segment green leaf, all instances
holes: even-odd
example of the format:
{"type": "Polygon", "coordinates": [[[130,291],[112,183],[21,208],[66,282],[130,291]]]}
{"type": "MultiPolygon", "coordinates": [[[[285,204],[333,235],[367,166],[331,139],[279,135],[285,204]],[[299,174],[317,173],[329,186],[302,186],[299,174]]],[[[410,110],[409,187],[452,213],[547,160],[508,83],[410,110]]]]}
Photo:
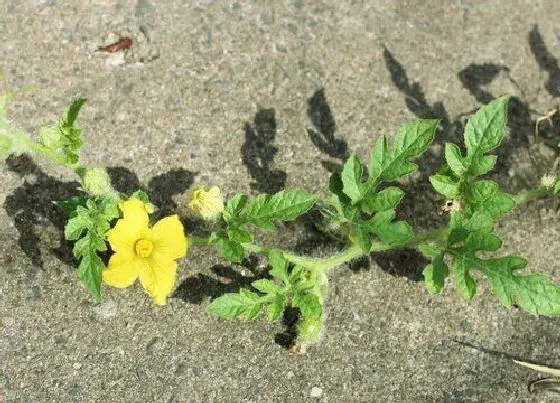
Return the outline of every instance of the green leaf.
{"type": "Polygon", "coordinates": [[[60,144],[61,135],[58,127],[52,127],[46,126],[40,128],[39,133],[40,138],[40,142],[47,147],[52,149],[56,149],[60,144]]]}
{"type": "Polygon", "coordinates": [[[505,135],[509,97],[505,96],[496,99],[480,109],[468,122],[466,126],[464,135],[467,152],[467,158],[470,162],[468,173],[473,176],[478,176],[488,172],[495,163],[495,157],[487,156],[483,155],[500,145],[505,135]]]}
{"type": "Polygon", "coordinates": [[[459,292],[465,299],[470,300],[473,298],[476,292],[476,282],[471,276],[469,272],[469,261],[460,256],[459,258],[455,259],[452,265],[452,270],[456,287],[459,292]]]}
{"type": "Polygon", "coordinates": [[[556,195],[560,195],[560,180],[559,180],[555,183],[554,188],[554,192],[556,195]]]}
{"type": "Polygon", "coordinates": [[[85,212],[78,210],[78,215],[68,220],[64,230],[65,238],[66,239],[71,241],[76,240],[81,237],[82,233],[87,230],[92,228],[94,224],[93,219],[89,215],[88,211],[85,212]]]}
{"type": "Polygon", "coordinates": [[[270,303],[266,306],[267,312],[267,316],[270,323],[276,322],[280,317],[284,309],[285,304],[285,300],[286,300],[284,295],[277,295],[275,299],[270,303]]]}
{"type": "Polygon", "coordinates": [[[417,166],[409,161],[424,153],[434,138],[438,120],[420,120],[401,128],[396,135],[393,146],[390,150],[387,144],[387,139],[383,136],[376,144],[370,157],[369,172],[369,180],[375,183],[379,183],[385,181],[394,181],[405,175],[409,174],[415,171],[417,166]]]}
{"type": "Polygon", "coordinates": [[[303,295],[296,295],[292,300],[292,304],[300,309],[301,313],[305,319],[313,319],[320,318],[322,314],[322,305],[318,296],[313,294],[305,294],[303,295]]]}
{"type": "Polygon", "coordinates": [[[364,254],[369,255],[371,249],[372,243],[370,238],[369,237],[369,232],[367,228],[361,226],[357,226],[356,229],[356,241],[360,247],[360,248],[364,254]]]}
{"type": "Polygon", "coordinates": [[[95,252],[95,247],[85,248],[86,252],[81,259],[78,269],[78,277],[97,301],[101,300],[101,290],[102,272],[104,268],[103,262],[95,252]]]}
{"type": "Polygon", "coordinates": [[[87,99],[83,98],[79,98],[74,100],[73,100],[71,104],[67,110],[63,123],[66,126],[72,127],[74,124],[78,116],[80,110],[87,100],[87,99]]]}
{"type": "Polygon", "coordinates": [[[510,308],[515,304],[521,307],[531,314],[549,316],[560,316],[560,287],[551,282],[547,277],[539,274],[521,275],[514,274],[516,271],[524,268],[527,263],[525,259],[517,256],[507,256],[509,257],[496,258],[487,260],[484,267],[480,269],[486,276],[489,282],[491,290],[506,307],[510,308]]]}
{"type": "Polygon", "coordinates": [[[502,244],[501,239],[497,236],[495,234],[481,231],[477,231],[475,232],[471,232],[466,239],[464,244],[464,248],[476,251],[495,251],[501,248],[502,244]]]}
{"type": "Polygon", "coordinates": [[[450,199],[456,199],[460,194],[461,187],[459,182],[455,181],[452,177],[437,174],[429,177],[430,182],[436,191],[450,199]]]}
{"type": "Polygon", "coordinates": [[[222,215],[225,221],[229,222],[235,219],[238,215],[240,211],[244,208],[248,201],[248,196],[245,194],[238,194],[233,197],[229,199],[225,207],[222,215]]]}
{"type": "Polygon", "coordinates": [[[242,289],[239,293],[227,293],[213,300],[208,308],[209,312],[215,315],[228,319],[234,319],[247,312],[248,320],[255,318],[262,308],[261,298],[256,294],[242,289]]]}
{"type": "Polygon", "coordinates": [[[315,196],[297,189],[285,190],[273,195],[260,195],[250,202],[243,211],[239,215],[243,222],[252,224],[266,230],[271,230],[274,228],[273,221],[292,221],[309,210],[314,204],[316,200],[315,196]]]}
{"type": "Polygon", "coordinates": [[[272,276],[284,282],[284,284],[289,284],[288,263],[284,257],[281,251],[274,249],[268,253],[268,263],[272,268],[269,273],[272,276]]]}
{"type": "Polygon", "coordinates": [[[340,172],[335,172],[330,175],[329,181],[329,191],[337,198],[339,203],[345,205],[350,204],[351,200],[343,191],[343,183],[340,172]]]}
{"type": "Polygon", "coordinates": [[[245,316],[245,320],[247,321],[251,321],[255,319],[261,312],[263,307],[263,303],[256,303],[250,308],[246,311],[245,316]]]}
{"type": "Polygon", "coordinates": [[[371,196],[367,197],[362,200],[361,206],[363,211],[369,214],[376,212],[391,210],[395,209],[404,196],[404,192],[398,187],[391,186],[386,188],[371,196]]]}
{"type": "Polygon", "coordinates": [[[341,178],[343,186],[343,191],[351,200],[353,204],[359,202],[363,196],[362,191],[363,193],[364,184],[362,184],[362,165],[358,157],[352,155],[345,163],[341,174],[341,178]]]}
{"type": "Polygon", "coordinates": [[[437,295],[441,293],[445,285],[445,280],[449,274],[449,270],[446,264],[443,259],[443,254],[439,254],[438,256],[433,259],[431,264],[429,264],[424,268],[423,273],[424,278],[426,287],[429,293],[433,295],[437,295]]]}
{"type": "Polygon", "coordinates": [[[417,247],[424,257],[428,258],[432,258],[432,259],[443,253],[442,249],[439,247],[429,244],[421,244],[417,247]]]}
{"type": "Polygon", "coordinates": [[[265,294],[273,294],[271,295],[282,293],[284,290],[284,288],[280,286],[273,281],[269,279],[260,279],[251,283],[252,286],[259,291],[265,294]]]}
{"type": "Polygon", "coordinates": [[[377,212],[373,218],[363,223],[361,226],[369,232],[376,234],[380,240],[394,246],[403,244],[413,237],[413,231],[409,224],[403,221],[393,222],[395,215],[395,211],[391,210],[377,212]]]}
{"type": "Polygon", "coordinates": [[[250,233],[244,230],[234,228],[228,230],[228,235],[229,239],[235,242],[240,243],[249,243],[253,241],[253,239],[250,233]]]}
{"type": "Polygon", "coordinates": [[[218,246],[221,252],[223,257],[228,260],[235,263],[240,263],[243,259],[245,254],[243,246],[238,242],[230,240],[226,234],[222,232],[213,232],[208,240],[209,244],[213,244],[218,246]]]}
{"type": "Polygon", "coordinates": [[[471,183],[465,186],[465,206],[467,211],[472,212],[482,210],[486,211],[494,219],[499,218],[512,211],[515,206],[515,202],[512,197],[505,193],[500,191],[498,185],[492,181],[485,180],[471,183]]]}
{"type": "Polygon", "coordinates": [[[445,143],[445,158],[448,165],[452,172],[459,177],[461,177],[468,171],[469,163],[462,156],[459,147],[455,145],[450,143],[445,143]]]}

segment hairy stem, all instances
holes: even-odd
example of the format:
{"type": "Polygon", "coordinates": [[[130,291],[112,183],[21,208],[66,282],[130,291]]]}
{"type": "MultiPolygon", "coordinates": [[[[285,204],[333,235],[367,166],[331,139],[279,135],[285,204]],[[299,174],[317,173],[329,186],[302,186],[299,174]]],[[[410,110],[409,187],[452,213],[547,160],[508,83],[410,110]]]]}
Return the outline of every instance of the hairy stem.
{"type": "Polygon", "coordinates": [[[551,192],[551,190],[547,188],[543,187],[539,187],[539,188],[522,191],[517,194],[513,195],[513,198],[517,206],[518,205],[523,204],[540,198],[548,196],[551,192]]]}

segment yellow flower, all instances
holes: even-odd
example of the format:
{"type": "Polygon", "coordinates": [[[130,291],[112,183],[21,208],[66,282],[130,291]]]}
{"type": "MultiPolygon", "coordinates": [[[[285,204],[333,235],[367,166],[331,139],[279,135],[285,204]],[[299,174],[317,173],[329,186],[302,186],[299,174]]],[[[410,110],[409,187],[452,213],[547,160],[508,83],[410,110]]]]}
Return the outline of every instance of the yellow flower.
{"type": "Polygon", "coordinates": [[[148,226],[148,217],[147,206],[138,199],[133,198],[120,204],[119,207],[123,213],[123,218],[118,220],[114,228],[108,231],[107,237],[112,249],[115,253],[111,257],[107,268],[103,272],[103,281],[108,285],[119,288],[124,288],[133,284],[138,277],[145,290],[154,300],[156,304],[164,305],[174,286],[177,266],[175,260],[185,256],[187,249],[187,242],[181,222],[176,215],[164,218],[156,223],[152,228],[148,226]]]}
{"type": "Polygon", "coordinates": [[[206,220],[213,220],[225,209],[220,190],[217,186],[213,186],[208,190],[203,189],[205,188],[198,189],[193,192],[190,200],[189,205],[194,211],[198,213],[206,220]]]}

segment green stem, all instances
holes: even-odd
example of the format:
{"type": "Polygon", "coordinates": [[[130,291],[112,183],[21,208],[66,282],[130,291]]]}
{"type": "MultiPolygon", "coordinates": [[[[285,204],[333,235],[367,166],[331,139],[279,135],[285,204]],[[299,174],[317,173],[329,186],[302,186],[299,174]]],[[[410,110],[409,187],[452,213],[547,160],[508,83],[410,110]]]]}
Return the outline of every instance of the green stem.
{"type": "MultiPolygon", "coordinates": [[[[358,245],[352,245],[346,249],[327,258],[316,258],[296,255],[286,251],[282,251],[285,258],[292,263],[314,270],[325,272],[364,255],[361,249],[358,245]]],[[[401,248],[417,248],[420,244],[432,241],[439,243],[444,243],[449,234],[449,228],[444,228],[418,234],[402,245],[395,246],[381,242],[373,242],[372,246],[369,253],[384,251],[401,248]]],[[[541,187],[536,189],[521,192],[512,196],[517,206],[518,205],[546,196],[551,193],[549,189],[541,187]]],[[[242,245],[246,251],[262,255],[267,255],[273,248],[246,243],[242,245]]],[[[208,246],[208,239],[189,237],[189,246],[208,246]]]]}
{"type": "MultiPolygon", "coordinates": [[[[358,245],[353,245],[340,252],[325,258],[316,258],[296,255],[286,251],[281,251],[286,259],[294,264],[300,265],[311,270],[326,271],[337,267],[356,258],[363,256],[364,254],[358,245]]],[[[371,253],[406,247],[413,248],[424,242],[433,241],[440,241],[446,238],[448,233],[448,228],[436,230],[420,234],[412,238],[403,245],[393,246],[389,244],[381,242],[373,242],[370,252],[371,253]]],[[[266,255],[273,249],[277,249],[247,243],[242,245],[246,251],[262,255],[266,255]]],[[[189,246],[193,247],[209,246],[207,239],[195,237],[189,237],[189,246]]]]}
{"type": "Polygon", "coordinates": [[[540,198],[545,197],[551,193],[550,189],[543,187],[538,188],[524,191],[512,196],[517,206],[518,205],[532,201],[540,198]]]}
{"type": "Polygon", "coordinates": [[[58,164],[66,167],[70,169],[75,172],[80,167],[68,164],[64,157],[60,155],[48,148],[24,135],[23,133],[18,133],[18,137],[21,137],[21,141],[25,142],[28,147],[35,153],[40,154],[44,156],[54,162],[58,164]]]}

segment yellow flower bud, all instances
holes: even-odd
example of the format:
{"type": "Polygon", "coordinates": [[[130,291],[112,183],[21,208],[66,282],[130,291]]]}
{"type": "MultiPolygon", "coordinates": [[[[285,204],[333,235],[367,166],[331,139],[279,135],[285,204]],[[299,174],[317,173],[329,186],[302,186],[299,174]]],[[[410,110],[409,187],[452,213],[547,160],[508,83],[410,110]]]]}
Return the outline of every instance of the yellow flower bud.
{"type": "Polygon", "coordinates": [[[193,210],[199,214],[206,220],[214,220],[223,211],[224,207],[220,189],[215,185],[208,190],[201,188],[194,191],[188,204],[193,210]]]}

